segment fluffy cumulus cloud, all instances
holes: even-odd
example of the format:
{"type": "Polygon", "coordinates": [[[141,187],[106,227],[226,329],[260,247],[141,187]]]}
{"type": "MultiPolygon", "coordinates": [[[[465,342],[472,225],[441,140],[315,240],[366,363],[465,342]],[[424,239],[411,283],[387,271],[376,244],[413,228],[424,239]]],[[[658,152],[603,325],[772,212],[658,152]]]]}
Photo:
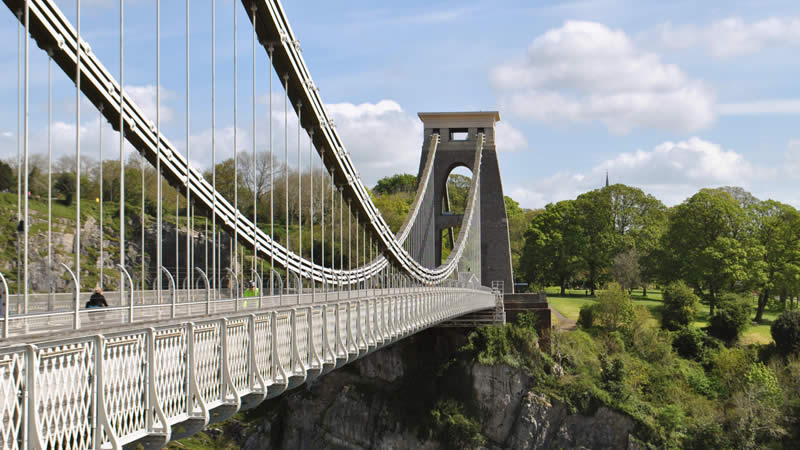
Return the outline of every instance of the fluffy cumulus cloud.
{"type": "Polygon", "coordinates": [[[495,129],[495,141],[498,152],[512,152],[528,149],[528,143],[527,139],[523,133],[508,122],[501,121],[496,124],[495,129]]]}
{"type": "Polygon", "coordinates": [[[143,85],[141,86],[125,86],[125,92],[143,112],[149,119],[155,123],[157,110],[157,94],[160,95],[160,119],[163,124],[168,124],[174,119],[175,115],[174,110],[167,104],[176,95],[172,91],[162,87],[158,94],[155,85],[143,85]]]}
{"type": "Polygon", "coordinates": [[[663,63],[658,55],[639,49],[624,31],[611,29],[603,24],[591,22],[568,21],[560,28],[550,30],[534,40],[524,57],[494,69],[491,74],[492,83],[499,92],[501,107],[515,115],[535,120],[554,122],[579,122],[600,121],[613,133],[623,134],[638,128],[653,128],[674,131],[691,131],[707,126],[714,121],[713,92],[702,82],[691,78],[676,65],[663,63]]]}
{"type": "Polygon", "coordinates": [[[773,17],[748,23],[741,18],[731,17],[704,25],[673,25],[669,23],[661,24],[653,34],[657,42],[665,48],[682,49],[693,47],[701,47],[717,58],[729,58],[737,56],[751,54],[767,47],[782,46],[800,46],[800,17],[773,17]]]}
{"type": "Polygon", "coordinates": [[[778,179],[779,169],[760,167],[748,161],[742,154],[694,136],[688,140],[677,142],[665,142],[650,149],[622,153],[597,165],[585,173],[560,172],[539,181],[532,185],[512,187],[511,194],[525,206],[540,207],[548,203],[566,199],[574,199],[578,194],[603,186],[605,179],[605,173],[609,173],[611,183],[621,183],[641,188],[669,205],[679,203],[702,188],[730,185],[741,186],[758,194],[786,201],[792,199],[779,197],[789,193],[788,186],[774,186],[773,182],[778,179]]]}
{"type": "MultiPolygon", "coordinates": [[[[327,112],[333,120],[337,131],[364,183],[371,187],[379,178],[400,172],[417,173],[423,135],[422,124],[418,118],[402,108],[396,101],[382,100],[376,103],[339,103],[326,105],[327,112]]],[[[284,161],[284,119],[289,131],[286,141],[288,148],[288,157],[291,167],[296,167],[298,142],[296,115],[291,111],[285,118],[282,108],[283,98],[279,96],[272,99],[281,107],[274,111],[272,117],[274,157],[277,162],[284,161]]],[[[192,147],[192,163],[201,169],[211,165],[211,130],[207,129],[193,134],[190,140],[192,147]]],[[[216,157],[217,163],[233,155],[233,127],[223,125],[216,129],[216,157]]],[[[239,128],[237,134],[239,151],[251,152],[252,138],[250,126],[246,125],[239,128]]],[[[268,151],[268,127],[259,127],[256,138],[259,151],[268,151]]],[[[308,134],[301,130],[300,145],[304,170],[308,167],[308,134]]],[[[185,151],[181,141],[175,144],[181,152],[185,151]]]]}
{"type": "Polygon", "coordinates": [[[369,186],[373,185],[379,178],[401,172],[417,174],[423,136],[423,127],[421,121],[392,100],[383,100],[376,103],[364,103],[360,104],[340,103],[326,105],[345,146],[359,171],[363,181],[369,186]]]}

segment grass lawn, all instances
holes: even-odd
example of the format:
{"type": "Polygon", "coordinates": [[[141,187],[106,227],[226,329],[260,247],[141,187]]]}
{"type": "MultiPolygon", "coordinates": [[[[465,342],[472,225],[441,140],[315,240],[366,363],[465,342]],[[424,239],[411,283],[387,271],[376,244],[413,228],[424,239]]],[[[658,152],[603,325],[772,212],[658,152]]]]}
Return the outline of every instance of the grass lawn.
{"type": "MultiPolygon", "coordinates": [[[[545,290],[548,296],[550,306],[569,319],[577,321],[580,309],[584,304],[591,304],[595,302],[594,298],[586,296],[585,290],[567,290],[565,296],[561,296],[559,287],[550,287],[545,290]]],[[[766,309],[764,313],[762,323],[750,325],[744,333],[740,342],[745,345],[754,343],[765,344],[772,342],[770,330],[770,324],[780,315],[780,310],[766,309]]],[[[632,296],[635,305],[643,305],[648,308],[656,320],[660,318],[662,306],[662,293],[658,290],[648,290],[648,294],[645,298],[641,290],[634,290],[632,296]]],[[[700,302],[696,319],[692,325],[696,327],[704,327],[708,325],[709,315],[709,305],[700,302]]],[[[753,314],[755,313],[756,301],[754,296],[753,305],[753,314]]]]}

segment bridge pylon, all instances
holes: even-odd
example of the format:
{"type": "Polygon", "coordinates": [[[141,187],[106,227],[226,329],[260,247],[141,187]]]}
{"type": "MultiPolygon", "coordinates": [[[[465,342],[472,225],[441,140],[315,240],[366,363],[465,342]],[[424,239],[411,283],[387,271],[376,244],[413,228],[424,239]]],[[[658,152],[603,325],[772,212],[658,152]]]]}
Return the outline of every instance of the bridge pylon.
{"type": "Polygon", "coordinates": [[[480,168],[480,191],[481,283],[490,287],[493,281],[503,281],[505,293],[513,293],[513,279],[508,222],[495,142],[495,124],[500,120],[499,111],[482,111],[478,112],[422,112],[418,114],[424,125],[424,138],[418,176],[422,174],[429,149],[431,136],[435,134],[441,136],[434,162],[433,182],[433,219],[430,224],[428,236],[433,236],[434,265],[441,265],[442,257],[441,249],[444,229],[461,225],[463,216],[443,213],[443,205],[446,200],[446,183],[451,172],[458,167],[465,167],[474,172],[473,167],[478,136],[483,132],[485,140],[480,168]]]}

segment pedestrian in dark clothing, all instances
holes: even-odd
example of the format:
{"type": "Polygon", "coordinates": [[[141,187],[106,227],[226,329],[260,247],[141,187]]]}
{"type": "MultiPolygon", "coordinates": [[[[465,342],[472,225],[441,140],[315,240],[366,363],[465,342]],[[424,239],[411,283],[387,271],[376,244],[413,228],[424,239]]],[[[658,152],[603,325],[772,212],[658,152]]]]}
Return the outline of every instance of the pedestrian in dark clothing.
{"type": "Polygon", "coordinates": [[[95,288],[93,293],[89,300],[86,304],[86,308],[96,308],[107,307],[108,304],[105,298],[102,294],[102,290],[99,288],[95,288]]]}

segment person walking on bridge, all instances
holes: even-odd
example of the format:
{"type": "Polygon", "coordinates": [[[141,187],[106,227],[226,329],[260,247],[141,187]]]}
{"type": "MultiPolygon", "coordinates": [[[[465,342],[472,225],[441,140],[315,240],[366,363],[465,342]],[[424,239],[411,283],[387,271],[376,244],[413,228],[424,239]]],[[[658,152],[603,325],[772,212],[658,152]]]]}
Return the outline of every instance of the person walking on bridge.
{"type": "Polygon", "coordinates": [[[248,286],[244,293],[244,297],[255,297],[259,296],[259,290],[256,286],[256,283],[253,281],[249,281],[248,286]]]}
{"type": "Polygon", "coordinates": [[[87,309],[95,308],[108,307],[108,303],[102,293],[102,290],[98,287],[96,287],[92,295],[89,300],[86,304],[87,309]]]}

